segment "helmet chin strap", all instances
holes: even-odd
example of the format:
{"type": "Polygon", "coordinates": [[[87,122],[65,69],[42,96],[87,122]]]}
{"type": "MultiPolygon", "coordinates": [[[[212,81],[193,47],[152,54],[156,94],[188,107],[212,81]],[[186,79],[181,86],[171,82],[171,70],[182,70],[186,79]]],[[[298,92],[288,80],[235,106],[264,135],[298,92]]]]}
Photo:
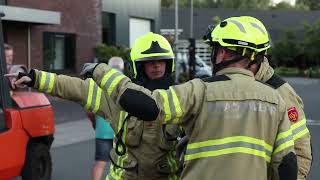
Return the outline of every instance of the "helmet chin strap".
{"type": "Polygon", "coordinates": [[[264,56],[260,56],[258,55],[252,62],[251,60],[247,67],[248,70],[252,65],[257,64],[259,67],[264,58],[264,56]]]}
{"type": "MultiPolygon", "coordinates": [[[[214,63],[213,67],[213,75],[217,74],[216,73],[224,68],[229,65],[232,64],[236,63],[244,59],[244,57],[240,55],[236,56],[232,57],[234,58],[229,59],[217,64],[214,63]]],[[[217,60],[215,58],[214,62],[217,60]]]]}
{"type": "Polygon", "coordinates": [[[174,81],[172,77],[171,73],[166,72],[163,77],[156,79],[151,80],[144,75],[140,76],[140,78],[138,79],[134,79],[133,82],[142,86],[152,91],[156,89],[167,89],[172,85],[174,84],[174,81]]]}

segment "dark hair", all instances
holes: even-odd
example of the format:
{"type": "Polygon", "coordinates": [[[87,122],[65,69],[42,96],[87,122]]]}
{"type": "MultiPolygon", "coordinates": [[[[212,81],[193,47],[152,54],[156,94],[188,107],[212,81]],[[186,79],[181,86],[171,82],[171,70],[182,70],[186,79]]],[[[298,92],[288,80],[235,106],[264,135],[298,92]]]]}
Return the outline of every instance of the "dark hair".
{"type": "Polygon", "coordinates": [[[10,45],[5,43],[4,45],[4,49],[7,50],[13,50],[13,46],[10,45]]]}

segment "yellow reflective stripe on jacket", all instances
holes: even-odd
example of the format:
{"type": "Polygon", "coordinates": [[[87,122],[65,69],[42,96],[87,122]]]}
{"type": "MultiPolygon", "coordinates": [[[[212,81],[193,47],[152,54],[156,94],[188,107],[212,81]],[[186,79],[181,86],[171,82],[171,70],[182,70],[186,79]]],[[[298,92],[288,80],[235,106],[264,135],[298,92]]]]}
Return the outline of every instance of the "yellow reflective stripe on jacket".
{"type": "Polygon", "coordinates": [[[291,125],[291,128],[290,129],[292,130],[293,138],[294,141],[309,133],[309,131],[306,125],[306,118],[305,118],[303,119],[302,119],[296,123],[291,125]]]}
{"type": "Polygon", "coordinates": [[[163,105],[165,114],[165,118],[164,122],[166,123],[172,120],[173,120],[172,124],[177,124],[179,121],[179,119],[182,115],[183,114],[179,100],[176,94],[176,93],[172,87],[170,87],[169,90],[159,90],[161,97],[162,95],[163,101],[163,105]]]}
{"type": "Polygon", "coordinates": [[[275,149],[273,153],[277,153],[289,147],[294,145],[293,137],[291,129],[289,129],[289,130],[278,134],[276,140],[275,145],[275,149]]]}
{"type": "Polygon", "coordinates": [[[168,152],[166,156],[167,160],[170,170],[170,172],[171,172],[169,176],[168,175],[169,180],[178,180],[178,176],[176,175],[178,171],[178,167],[179,169],[177,162],[174,157],[175,151],[171,151],[169,152],[168,152]]]}
{"type": "Polygon", "coordinates": [[[116,172],[117,168],[115,168],[113,164],[111,162],[109,170],[109,174],[106,176],[106,180],[123,180],[123,178],[119,177],[116,173],[115,175],[115,170],[116,172]]]}
{"type": "Polygon", "coordinates": [[[176,160],[174,159],[174,155],[172,154],[176,151],[171,151],[169,152],[168,152],[166,156],[168,164],[169,164],[169,169],[170,167],[171,173],[177,172],[176,171],[178,170],[178,166],[176,160]]]}
{"type": "Polygon", "coordinates": [[[174,172],[178,172],[177,171],[179,167],[178,166],[177,160],[173,157],[175,157],[176,151],[172,151],[169,153],[171,156],[171,158],[174,169],[174,172]]]}
{"type": "Polygon", "coordinates": [[[93,80],[94,79],[89,79],[89,87],[88,92],[87,99],[85,107],[85,109],[89,110],[95,113],[97,112],[100,107],[101,96],[102,92],[101,88],[98,87],[93,80]]]}
{"type": "Polygon", "coordinates": [[[95,99],[96,99],[94,108],[93,108],[92,112],[96,113],[99,109],[100,108],[100,104],[101,100],[102,89],[100,88],[96,85],[97,87],[97,94],[95,99]]]}
{"type": "Polygon", "coordinates": [[[179,119],[182,115],[182,112],[179,100],[173,88],[171,86],[170,89],[170,93],[171,91],[173,101],[174,107],[176,114],[174,117],[176,118],[173,121],[174,124],[177,124],[179,120],[179,119]]]}
{"type": "Polygon", "coordinates": [[[167,92],[166,94],[165,90],[159,90],[161,97],[162,95],[163,101],[163,105],[165,114],[165,118],[164,121],[166,122],[171,119],[171,112],[170,110],[168,97],[167,92]]]}
{"type": "Polygon", "coordinates": [[[109,96],[111,95],[114,89],[117,85],[125,76],[120,72],[114,69],[112,69],[106,73],[103,77],[100,84],[100,87],[103,87],[107,92],[109,96]]]}
{"type": "Polygon", "coordinates": [[[227,137],[227,138],[211,140],[189,144],[186,151],[185,160],[191,160],[200,158],[204,158],[223,155],[229,154],[240,153],[248,154],[257,156],[262,157],[268,162],[270,162],[273,148],[263,140],[245,136],[235,136],[233,137],[227,137]]]}
{"type": "MultiPolygon", "coordinates": [[[[127,116],[128,114],[127,112],[121,111],[119,117],[117,132],[119,132],[123,123],[123,122],[127,116]]],[[[117,164],[122,167],[124,167],[124,162],[128,157],[128,153],[127,151],[125,155],[119,157],[117,154],[117,164]]],[[[125,142],[126,139],[127,131],[126,125],[127,127],[127,122],[123,125],[125,126],[124,129],[122,136],[122,140],[125,144],[126,140],[125,142]]],[[[122,177],[124,172],[125,172],[125,169],[117,168],[115,173],[120,177],[122,177]]],[[[120,149],[121,152],[124,149],[120,149]]],[[[121,145],[120,147],[122,147],[121,145]]]]}
{"type": "Polygon", "coordinates": [[[55,75],[53,73],[43,72],[45,71],[40,71],[40,78],[39,82],[40,82],[39,86],[39,90],[47,93],[51,93],[53,88],[55,79],[55,75]]]}
{"type": "Polygon", "coordinates": [[[106,180],[125,180],[123,178],[119,177],[118,176],[114,174],[114,169],[115,169],[112,164],[110,164],[109,173],[106,177],[106,180]]]}
{"type": "Polygon", "coordinates": [[[172,159],[171,161],[170,157],[171,159],[170,154],[169,152],[166,157],[167,159],[168,164],[170,169],[170,173],[171,172],[175,171],[173,169],[172,159]]]}

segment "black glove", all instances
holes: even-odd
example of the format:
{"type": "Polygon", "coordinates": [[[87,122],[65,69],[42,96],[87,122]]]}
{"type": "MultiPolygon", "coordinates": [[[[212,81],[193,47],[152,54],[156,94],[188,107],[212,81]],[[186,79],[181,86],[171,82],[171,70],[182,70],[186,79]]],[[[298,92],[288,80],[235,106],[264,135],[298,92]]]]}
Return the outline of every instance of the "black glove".
{"type": "Polygon", "coordinates": [[[94,69],[97,67],[98,63],[86,63],[83,65],[82,72],[81,70],[80,76],[82,76],[86,79],[87,78],[92,78],[93,76],[94,69]]]}
{"type": "Polygon", "coordinates": [[[18,79],[23,78],[21,77],[26,76],[30,78],[32,80],[29,82],[25,83],[25,85],[27,85],[29,87],[33,87],[35,83],[36,78],[36,74],[34,69],[31,69],[29,73],[27,73],[19,72],[18,77],[18,79]]]}

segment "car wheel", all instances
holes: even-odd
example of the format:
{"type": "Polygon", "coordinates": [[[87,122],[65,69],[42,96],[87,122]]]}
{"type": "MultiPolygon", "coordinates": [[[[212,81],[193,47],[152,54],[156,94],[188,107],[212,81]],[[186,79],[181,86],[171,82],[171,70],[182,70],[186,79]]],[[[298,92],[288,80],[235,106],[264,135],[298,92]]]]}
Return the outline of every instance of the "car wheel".
{"type": "Polygon", "coordinates": [[[49,180],[51,179],[52,165],[49,149],[45,144],[37,142],[30,142],[27,147],[27,151],[26,155],[25,164],[22,173],[22,179],[25,180],[49,180]]]}

